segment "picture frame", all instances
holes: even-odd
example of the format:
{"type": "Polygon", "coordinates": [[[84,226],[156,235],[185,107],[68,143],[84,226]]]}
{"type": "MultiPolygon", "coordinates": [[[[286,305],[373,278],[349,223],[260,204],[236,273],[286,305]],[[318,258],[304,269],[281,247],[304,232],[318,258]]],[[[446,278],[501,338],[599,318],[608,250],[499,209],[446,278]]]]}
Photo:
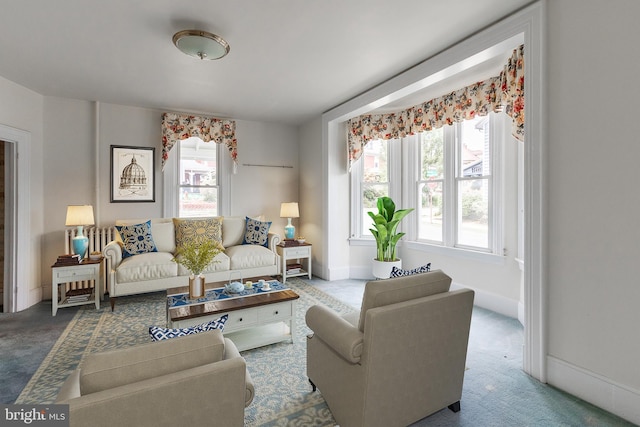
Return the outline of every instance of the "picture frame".
{"type": "Polygon", "coordinates": [[[140,147],[111,145],[110,194],[112,203],[155,202],[155,147],[140,147]]]}

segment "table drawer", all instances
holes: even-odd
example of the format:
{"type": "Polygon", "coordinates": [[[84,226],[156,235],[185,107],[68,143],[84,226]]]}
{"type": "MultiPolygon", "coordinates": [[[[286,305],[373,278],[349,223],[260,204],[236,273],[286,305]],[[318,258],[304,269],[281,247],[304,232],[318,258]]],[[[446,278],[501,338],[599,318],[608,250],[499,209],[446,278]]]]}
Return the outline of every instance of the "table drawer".
{"type": "Polygon", "coordinates": [[[287,302],[288,303],[273,304],[263,307],[258,310],[258,321],[261,323],[267,323],[275,321],[282,319],[289,319],[292,315],[292,304],[287,302]]]}
{"type": "Polygon", "coordinates": [[[301,247],[297,248],[288,248],[286,252],[286,254],[287,258],[308,257],[310,256],[310,247],[301,247]]]}
{"type": "Polygon", "coordinates": [[[258,316],[256,310],[241,310],[237,311],[233,311],[228,313],[229,316],[225,325],[224,331],[231,330],[251,326],[255,326],[258,322],[258,316]]]}
{"type": "Polygon", "coordinates": [[[72,270],[66,270],[56,271],[56,277],[59,279],[70,279],[74,280],[78,278],[83,278],[87,277],[92,279],[94,274],[95,268],[75,268],[72,270]]]}

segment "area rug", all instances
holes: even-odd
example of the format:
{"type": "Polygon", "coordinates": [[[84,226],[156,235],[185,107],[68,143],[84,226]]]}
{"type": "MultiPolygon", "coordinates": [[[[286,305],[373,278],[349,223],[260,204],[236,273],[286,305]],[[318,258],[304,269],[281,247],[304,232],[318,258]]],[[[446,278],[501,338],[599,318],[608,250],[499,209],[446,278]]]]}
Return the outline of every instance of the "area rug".
{"type": "MultiPolygon", "coordinates": [[[[306,327],[304,316],[309,307],[316,304],[323,304],[343,314],[353,311],[351,307],[309,285],[300,279],[288,279],[287,284],[300,296],[296,311],[296,326],[293,344],[281,343],[242,352],[255,385],[256,394],[253,402],[245,411],[245,426],[334,426],[335,422],[320,392],[312,392],[306,374],[306,335],[311,331],[306,327]]],[[[45,404],[53,402],[61,386],[69,374],[80,365],[87,354],[150,342],[148,326],[165,324],[165,294],[161,292],[140,296],[124,297],[119,299],[114,312],[110,311],[109,305],[98,310],[85,306],[79,310],[18,398],[15,403],[45,404]]]]}

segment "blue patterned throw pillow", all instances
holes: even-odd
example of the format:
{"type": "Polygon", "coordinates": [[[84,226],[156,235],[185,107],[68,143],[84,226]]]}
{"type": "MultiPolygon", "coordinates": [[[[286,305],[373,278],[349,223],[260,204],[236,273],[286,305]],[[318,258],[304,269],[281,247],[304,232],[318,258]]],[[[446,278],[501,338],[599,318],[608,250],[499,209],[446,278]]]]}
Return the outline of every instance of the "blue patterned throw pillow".
{"type": "Polygon", "coordinates": [[[262,221],[257,220],[246,217],[246,222],[245,233],[242,244],[250,244],[259,245],[267,247],[268,245],[268,233],[272,222],[268,222],[262,221]]]}
{"type": "Polygon", "coordinates": [[[411,270],[405,270],[398,268],[394,266],[391,271],[390,278],[394,278],[413,275],[428,272],[430,271],[431,262],[425,265],[411,270]]]}
{"type": "Polygon", "coordinates": [[[149,333],[151,337],[152,341],[157,341],[194,334],[201,332],[204,332],[216,329],[220,329],[222,331],[228,318],[227,313],[219,318],[213,320],[196,326],[184,328],[166,328],[155,326],[151,326],[149,329],[149,333]]]}
{"type": "Polygon", "coordinates": [[[121,238],[123,247],[123,258],[139,254],[153,252],[158,252],[152,236],[151,229],[151,220],[140,224],[116,226],[116,228],[121,238]]]}

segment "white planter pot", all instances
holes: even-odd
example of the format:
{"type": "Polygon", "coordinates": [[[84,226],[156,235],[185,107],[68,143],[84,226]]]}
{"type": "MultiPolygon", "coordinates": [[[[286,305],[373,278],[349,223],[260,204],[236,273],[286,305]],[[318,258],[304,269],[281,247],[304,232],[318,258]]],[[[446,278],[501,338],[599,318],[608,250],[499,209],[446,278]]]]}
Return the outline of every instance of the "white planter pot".
{"type": "Polygon", "coordinates": [[[373,258],[373,276],[379,279],[384,279],[389,278],[392,269],[395,265],[398,269],[402,267],[402,260],[398,259],[397,261],[379,261],[373,258]]]}

